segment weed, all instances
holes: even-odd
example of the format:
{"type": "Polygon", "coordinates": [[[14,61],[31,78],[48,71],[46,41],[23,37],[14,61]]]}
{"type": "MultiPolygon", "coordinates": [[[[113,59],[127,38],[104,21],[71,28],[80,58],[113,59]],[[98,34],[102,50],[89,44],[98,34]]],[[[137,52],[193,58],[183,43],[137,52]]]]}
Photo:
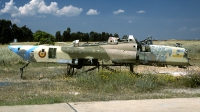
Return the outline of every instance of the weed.
{"type": "Polygon", "coordinates": [[[138,78],[135,80],[135,87],[137,92],[151,92],[156,89],[158,85],[157,86],[156,79],[157,77],[156,76],[151,74],[146,74],[148,75],[142,75],[138,78]]]}
{"type": "Polygon", "coordinates": [[[185,86],[186,87],[195,88],[200,87],[200,74],[191,74],[180,78],[179,80],[179,84],[185,86]]]}
{"type": "Polygon", "coordinates": [[[174,75],[162,74],[158,74],[157,77],[156,83],[160,85],[167,86],[165,85],[170,85],[177,81],[177,77],[173,76],[174,75]]]}

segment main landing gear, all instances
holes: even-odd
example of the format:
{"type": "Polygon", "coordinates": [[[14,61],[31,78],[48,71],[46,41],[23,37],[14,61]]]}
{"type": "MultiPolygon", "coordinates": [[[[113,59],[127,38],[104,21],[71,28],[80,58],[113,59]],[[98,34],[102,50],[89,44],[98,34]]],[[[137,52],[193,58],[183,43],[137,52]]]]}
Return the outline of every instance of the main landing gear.
{"type": "Polygon", "coordinates": [[[66,75],[71,76],[74,74],[74,67],[71,65],[67,65],[67,71],[66,75]]]}
{"type": "MultiPolygon", "coordinates": [[[[112,65],[114,64],[109,65],[99,64],[83,72],[84,73],[97,69],[98,69],[98,72],[101,65],[102,69],[106,69],[112,72],[116,72],[116,70],[108,66],[123,66],[125,65],[120,64],[116,64],[112,65]]],[[[66,74],[68,76],[73,76],[74,74],[74,68],[75,68],[79,69],[83,67],[81,66],[82,67],[77,67],[77,65],[67,65],[67,69],[66,74]]],[[[132,64],[127,64],[126,66],[129,66],[129,69],[131,73],[134,73],[134,65],[132,64]]]]}

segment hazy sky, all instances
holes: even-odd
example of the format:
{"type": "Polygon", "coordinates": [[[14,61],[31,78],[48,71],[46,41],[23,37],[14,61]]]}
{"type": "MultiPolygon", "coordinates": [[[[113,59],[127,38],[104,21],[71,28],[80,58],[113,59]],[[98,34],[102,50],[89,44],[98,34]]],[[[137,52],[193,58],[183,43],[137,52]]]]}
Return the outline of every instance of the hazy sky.
{"type": "Polygon", "coordinates": [[[15,23],[20,27],[25,25],[29,28],[34,32],[37,30],[42,30],[55,35],[56,31],[61,31],[61,35],[69,26],[71,28],[71,32],[75,32],[79,31],[84,33],[88,33],[92,31],[100,33],[103,32],[113,33],[118,33],[121,38],[124,35],[132,35],[139,40],[142,40],[149,36],[151,36],[155,39],[200,39],[200,0],[0,0],[0,19],[10,20],[15,23]]]}

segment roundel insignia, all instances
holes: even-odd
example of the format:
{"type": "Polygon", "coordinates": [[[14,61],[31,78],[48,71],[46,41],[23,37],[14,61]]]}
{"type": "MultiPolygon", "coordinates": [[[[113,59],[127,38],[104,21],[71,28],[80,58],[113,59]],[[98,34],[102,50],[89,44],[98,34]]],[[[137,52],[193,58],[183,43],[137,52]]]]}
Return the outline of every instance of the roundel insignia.
{"type": "Polygon", "coordinates": [[[44,58],[46,56],[46,52],[44,51],[45,52],[39,51],[39,54],[38,52],[39,57],[44,58]]]}

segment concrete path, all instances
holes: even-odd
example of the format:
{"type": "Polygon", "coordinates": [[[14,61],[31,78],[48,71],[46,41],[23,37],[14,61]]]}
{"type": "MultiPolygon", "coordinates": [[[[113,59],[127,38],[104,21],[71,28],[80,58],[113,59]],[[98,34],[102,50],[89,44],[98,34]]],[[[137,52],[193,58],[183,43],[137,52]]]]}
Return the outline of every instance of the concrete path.
{"type": "Polygon", "coordinates": [[[132,111],[139,112],[174,112],[172,111],[181,112],[200,112],[200,98],[175,98],[173,99],[157,99],[137,100],[131,100],[115,101],[111,101],[91,102],[74,102],[68,103],[54,104],[38,105],[34,105],[14,106],[0,106],[0,112],[106,112],[125,112],[123,111],[130,112],[134,112],[132,111]]]}

